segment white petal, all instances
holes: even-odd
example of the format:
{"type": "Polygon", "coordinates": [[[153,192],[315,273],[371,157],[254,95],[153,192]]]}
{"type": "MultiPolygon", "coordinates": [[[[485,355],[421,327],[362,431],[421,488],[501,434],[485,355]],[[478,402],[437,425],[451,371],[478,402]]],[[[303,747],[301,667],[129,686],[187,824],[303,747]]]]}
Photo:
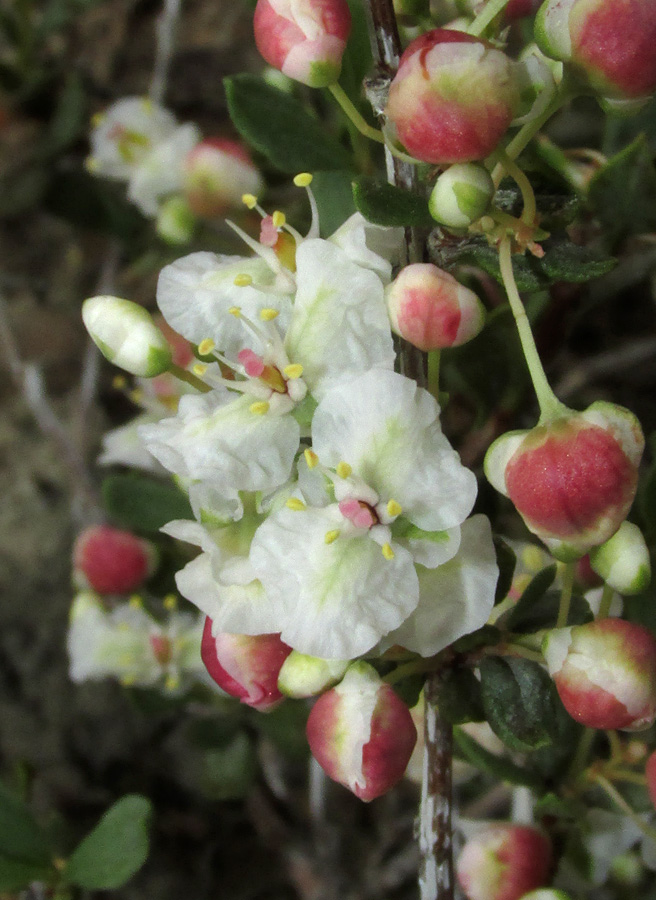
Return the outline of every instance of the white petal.
{"type": "Polygon", "coordinates": [[[320,398],[331,382],[368,369],[375,366],[392,369],[394,358],[391,331],[384,301],[382,282],[374,273],[351,262],[342,250],[327,241],[317,239],[304,241],[297,250],[297,290],[292,319],[286,341],[286,348],[291,361],[303,364],[303,377],[315,397],[320,398]]]}
{"type": "Polygon", "coordinates": [[[153,472],[161,475],[164,471],[162,467],[148,451],[138,431],[139,426],[159,421],[161,417],[148,414],[135,418],[126,424],[110,430],[102,436],[102,450],[97,461],[99,465],[113,465],[118,464],[153,472]]]}
{"type": "Polygon", "coordinates": [[[187,124],[177,128],[172,134],[163,141],[155,145],[152,151],[142,159],[133,171],[128,186],[128,197],[140,210],[146,216],[153,217],[157,215],[159,199],[181,190],[183,183],[183,162],[186,156],[201,139],[201,133],[195,125],[187,124]]]}
{"type": "Polygon", "coordinates": [[[172,113],[144,97],[125,97],[111,105],[100,117],[90,136],[94,172],[103,176],[127,181],[143,157],[150,153],[153,147],[165,140],[177,129],[177,123],[172,113]],[[121,141],[122,136],[127,138],[128,153],[125,152],[126,143],[121,141]],[[130,142],[130,135],[137,139],[130,142]]]}
{"type": "Polygon", "coordinates": [[[418,606],[402,626],[385,638],[382,645],[384,649],[397,643],[424,656],[431,656],[448,646],[459,638],[476,630],[486,623],[493,607],[498,571],[490,524],[485,516],[475,515],[463,524],[461,545],[458,553],[451,561],[434,569],[419,569],[420,598],[418,606]]]}
{"type": "Polygon", "coordinates": [[[360,213],[355,213],[328,239],[343,250],[351,260],[361,266],[375,271],[385,284],[389,283],[393,265],[399,263],[403,238],[403,229],[383,227],[367,222],[360,213]]]}
{"type": "Polygon", "coordinates": [[[328,659],[351,659],[371,649],[384,634],[399,624],[416,606],[418,594],[417,578],[410,554],[404,548],[395,546],[395,557],[389,561],[383,557],[380,546],[367,536],[341,537],[329,545],[325,541],[326,532],[339,527],[344,522],[337,505],[321,509],[309,509],[299,512],[283,509],[267,520],[256,532],[251,549],[251,562],[270,600],[279,612],[278,630],[283,640],[299,652],[328,659]]]}
{"type": "Polygon", "coordinates": [[[313,446],[322,463],[334,467],[343,459],[352,466],[354,472],[376,491],[382,500],[394,499],[402,505],[404,515],[420,528],[433,531],[448,529],[460,524],[470,512],[475,499],[477,487],[475,475],[462,466],[458,456],[442,433],[439,423],[439,407],[431,395],[405,376],[382,370],[372,370],[332,389],[320,403],[314,415],[312,428],[313,446]]]}
{"type": "Polygon", "coordinates": [[[241,322],[227,311],[232,307],[239,307],[252,321],[259,322],[260,311],[264,308],[273,308],[281,312],[275,324],[282,335],[288,327],[291,310],[291,300],[286,296],[264,293],[253,288],[235,286],[234,279],[240,274],[249,274],[258,285],[267,286],[273,283],[274,275],[263,260],[258,257],[227,256],[201,251],[186,256],[165,267],[160,273],[157,290],[157,301],[160,309],[169,324],[184,337],[197,344],[209,337],[232,361],[243,347],[261,351],[261,344],[241,322]]]}
{"type": "Polygon", "coordinates": [[[458,552],[461,542],[461,528],[457,526],[453,528],[440,533],[444,538],[439,540],[420,538],[400,541],[403,545],[407,545],[413,557],[414,562],[427,568],[435,568],[451,560],[458,552]]]}

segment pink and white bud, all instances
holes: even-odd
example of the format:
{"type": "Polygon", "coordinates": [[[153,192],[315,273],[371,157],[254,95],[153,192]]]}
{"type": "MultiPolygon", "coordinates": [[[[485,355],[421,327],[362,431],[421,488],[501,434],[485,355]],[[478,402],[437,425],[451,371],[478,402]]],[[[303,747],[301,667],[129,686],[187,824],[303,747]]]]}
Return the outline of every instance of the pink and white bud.
{"type": "Polygon", "coordinates": [[[267,710],[277,705],[284,699],[277,686],[279,671],[292,649],[281,640],[279,634],[244,635],[215,632],[212,620],[208,617],[205,622],[201,647],[201,657],[210,676],[225,692],[249,706],[261,711],[267,710]]]}
{"type": "Polygon", "coordinates": [[[106,525],[88,527],[78,535],[73,548],[74,581],[81,589],[91,588],[101,594],[120,594],[131,593],[140,587],[155,570],[159,558],[155,546],[148,541],[140,538],[128,531],[122,530],[106,525]]]}
{"type": "Polygon", "coordinates": [[[650,754],[647,760],[645,768],[645,773],[648,793],[652,803],[656,808],[656,750],[650,754]]]}
{"type": "Polygon", "coordinates": [[[542,831],[530,826],[506,824],[495,824],[483,829],[466,842],[456,864],[457,879],[464,894],[470,900],[519,900],[528,892],[544,885],[548,880],[552,863],[552,848],[549,839],[542,831]]]}
{"type": "Polygon", "coordinates": [[[656,717],[656,641],[650,631],[642,626],[619,619],[609,618],[578,626],[554,629],[545,636],[542,649],[548,669],[565,708],[574,719],[586,727],[612,730],[616,729],[639,730],[649,727],[656,717]]]}
{"type": "Polygon", "coordinates": [[[351,17],[347,0],[258,0],[254,16],[254,31],[256,44],[260,53],[269,64],[291,78],[312,87],[324,87],[335,83],[340,76],[342,58],[351,27],[351,17]]]}
{"type": "Polygon", "coordinates": [[[416,729],[409,710],[389,685],[385,684],[371,666],[363,661],[350,666],[342,682],[321,696],[315,704],[308,719],[306,732],[311,752],[329,777],[345,786],[361,799],[368,802],[387,792],[402,778],[410,758],[417,736],[416,729]]]}
{"type": "Polygon", "coordinates": [[[591,567],[608,585],[624,595],[632,595],[640,593],[648,587],[651,576],[649,551],[641,531],[635,524],[625,521],[610,539],[590,552],[591,567]]]}
{"type": "Polygon", "coordinates": [[[108,295],[102,295],[86,299],[82,306],[82,318],[89,335],[105,357],[115,365],[134,375],[150,378],[167,371],[172,364],[172,354],[167,340],[155,324],[149,312],[138,304],[128,300],[108,295]]]}
{"type": "Polygon", "coordinates": [[[292,650],[281,668],[278,679],[278,688],[285,696],[297,699],[307,698],[318,694],[331,687],[342,679],[350,663],[349,660],[329,659],[323,659],[311,656],[292,650]]]}
{"type": "Polygon", "coordinates": [[[483,166],[472,163],[464,163],[451,166],[438,177],[429,199],[429,210],[432,217],[439,223],[451,228],[466,228],[481,217],[488,209],[495,192],[495,187],[490,174],[483,166]]]}
{"type": "Polygon", "coordinates": [[[514,117],[519,100],[519,91],[513,63],[502,51],[493,48],[485,41],[453,29],[435,29],[413,40],[403,54],[398,71],[391,85],[386,114],[395,127],[399,138],[408,151],[420,160],[436,164],[461,163],[484,159],[495,149],[514,117]]]}
{"type": "Polygon", "coordinates": [[[451,275],[432,264],[415,263],[404,267],[396,278],[384,291],[392,329],[395,333],[423,351],[433,350],[462,345],[474,337],[482,330],[485,319],[485,309],[476,294],[461,284],[451,275]]]}
{"type": "Polygon", "coordinates": [[[507,433],[492,444],[485,457],[485,473],[491,484],[512,501],[529,529],[544,541],[556,558],[569,560],[577,558],[610,538],[625,519],[636,492],[639,464],[644,447],[644,438],[639,423],[633,414],[622,407],[601,401],[591,405],[585,412],[568,414],[527,431],[507,433]]]}
{"type": "Polygon", "coordinates": [[[259,171],[253,163],[247,151],[238,141],[222,138],[209,138],[202,141],[190,151],[183,164],[183,189],[190,208],[195,215],[202,218],[213,218],[223,215],[231,208],[240,205],[243,194],[252,194],[256,196],[262,191],[263,181],[259,171]]]}
{"type": "Polygon", "coordinates": [[[646,98],[656,90],[656,0],[548,0],[540,7],[535,22],[535,37],[542,50],[549,56],[570,63],[579,73],[586,75],[591,85],[605,97],[621,99],[646,98]]]}

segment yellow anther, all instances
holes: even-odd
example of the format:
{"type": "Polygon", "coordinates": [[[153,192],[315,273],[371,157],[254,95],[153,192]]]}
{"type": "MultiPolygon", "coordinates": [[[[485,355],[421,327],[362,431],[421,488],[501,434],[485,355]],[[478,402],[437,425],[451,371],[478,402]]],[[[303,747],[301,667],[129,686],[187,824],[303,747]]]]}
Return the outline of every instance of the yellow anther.
{"type": "Polygon", "coordinates": [[[127,383],[125,376],[121,375],[116,375],[112,380],[112,387],[116,390],[122,390],[126,387],[127,383]]]}
{"type": "Polygon", "coordinates": [[[334,543],[338,538],[341,532],[337,529],[331,530],[326,532],[324,540],[327,545],[334,543]]]}
{"type": "Polygon", "coordinates": [[[237,306],[231,306],[228,311],[229,313],[237,318],[241,318],[241,308],[237,306]]]}
{"type": "Polygon", "coordinates": [[[215,347],[215,342],[210,338],[206,338],[199,343],[198,347],[198,351],[202,356],[210,354],[215,347]]]}
{"type": "Polygon", "coordinates": [[[139,389],[135,389],[129,392],[128,396],[131,401],[136,404],[140,404],[143,399],[143,391],[139,389]]]}
{"type": "Polygon", "coordinates": [[[283,370],[283,374],[290,379],[296,379],[301,377],[303,373],[303,366],[300,364],[290,364],[285,366],[283,370]]]}
{"type": "Polygon", "coordinates": [[[96,112],[91,118],[91,123],[92,127],[96,128],[105,120],[106,116],[103,112],[96,112]]]}
{"type": "Polygon", "coordinates": [[[281,211],[277,210],[272,214],[272,219],[274,227],[279,228],[286,224],[286,215],[281,211]]]}
{"type": "Polygon", "coordinates": [[[179,687],[180,683],[179,678],[175,675],[168,675],[165,680],[165,688],[171,691],[175,690],[179,687]]]}
{"type": "Polygon", "coordinates": [[[294,177],[293,182],[297,187],[308,187],[312,182],[313,178],[312,174],[304,172],[298,174],[294,177]]]}
{"type": "Polygon", "coordinates": [[[84,165],[87,171],[91,173],[97,172],[100,168],[100,164],[96,158],[90,156],[85,159],[84,165]]]}
{"type": "Polygon", "coordinates": [[[143,606],[143,601],[140,595],[135,594],[130,597],[129,602],[130,607],[134,609],[141,609],[143,606]]]}
{"type": "Polygon", "coordinates": [[[386,560],[392,560],[395,556],[393,549],[389,543],[385,543],[381,548],[382,554],[386,560]]]}
{"type": "Polygon", "coordinates": [[[126,622],[121,622],[119,623],[118,624],[118,630],[122,632],[128,632],[130,631],[130,627],[128,623],[126,622]]]}
{"type": "Polygon", "coordinates": [[[257,198],[254,194],[244,193],[241,199],[245,206],[249,209],[254,209],[257,204],[257,198]]]}
{"type": "Polygon", "coordinates": [[[286,505],[290,510],[297,511],[302,511],[306,509],[306,504],[300,499],[295,497],[291,497],[286,501],[286,505]]]}
{"type": "Polygon", "coordinates": [[[310,449],[306,449],[304,452],[305,461],[309,469],[313,469],[319,464],[319,459],[315,452],[310,449]]]}
{"type": "Polygon", "coordinates": [[[129,674],[121,677],[120,682],[124,687],[129,687],[135,684],[136,678],[133,674],[129,674]]]}
{"type": "Polygon", "coordinates": [[[208,367],[206,364],[198,363],[192,367],[193,374],[201,378],[207,371],[208,367]]]}
{"type": "Polygon", "coordinates": [[[396,517],[402,513],[402,507],[396,500],[390,499],[387,504],[386,508],[388,515],[396,517]]]}
{"type": "Polygon", "coordinates": [[[341,461],[336,468],[336,472],[339,477],[345,479],[351,475],[352,471],[352,467],[348,463],[341,461]]]}
{"type": "Polygon", "coordinates": [[[258,415],[265,415],[269,410],[270,406],[268,402],[264,401],[256,401],[250,405],[249,410],[252,413],[258,415]]]}
{"type": "Polygon", "coordinates": [[[235,286],[240,287],[246,287],[252,285],[253,281],[253,277],[245,273],[241,273],[236,276],[233,282],[235,286]]]}
{"type": "Polygon", "coordinates": [[[154,111],[154,106],[153,102],[150,98],[144,97],[141,102],[142,108],[145,113],[150,114],[154,111]]]}
{"type": "Polygon", "coordinates": [[[279,310],[272,308],[263,308],[259,314],[261,321],[271,321],[279,316],[279,310]]]}
{"type": "Polygon", "coordinates": [[[178,601],[178,597],[174,594],[168,594],[164,597],[163,602],[164,608],[168,610],[173,610],[177,607],[178,601]]]}

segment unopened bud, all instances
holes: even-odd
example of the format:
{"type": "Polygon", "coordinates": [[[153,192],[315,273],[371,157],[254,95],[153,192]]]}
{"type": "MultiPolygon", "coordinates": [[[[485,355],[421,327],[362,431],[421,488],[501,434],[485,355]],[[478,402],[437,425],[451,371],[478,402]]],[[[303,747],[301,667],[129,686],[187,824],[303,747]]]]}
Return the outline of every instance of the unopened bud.
{"type": "Polygon", "coordinates": [[[244,147],[236,141],[222,138],[209,138],[200,142],[186,157],[184,163],[184,180],[183,187],[187,201],[194,215],[204,218],[213,218],[225,214],[230,208],[239,206],[243,196],[258,196],[264,187],[261,176],[244,147]]]}
{"type": "Polygon", "coordinates": [[[608,585],[624,595],[631,595],[640,593],[648,587],[651,575],[649,552],[644,538],[640,530],[636,525],[625,521],[611,538],[600,546],[590,551],[591,567],[608,585]]]}
{"type": "Polygon", "coordinates": [[[120,530],[106,525],[90,526],[78,535],[74,545],[73,553],[74,579],[80,588],[89,587],[101,594],[127,594],[139,588],[155,569],[158,557],[156,549],[150,542],[140,538],[128,531],[120,530]]]}
{"type": "Polygon", "coordinates": [[[172,362],[172,353],[166,338],[156,326],[150,314],[141,306],[131,301],[112,296],[104,295],[86,299],[82,307],[82,317],[89,335],[107,359],[119,367],[137,376],[152,377],[168,370],[172,362]]]}
{"type": "Polygon", "coordinates": [[[545,884],[549,876],[552,858],[551,842],[544,833],[530,826],[505,824],[494,824],[482,830],[467,841],[457,861],[456,868],[458,881],[467,900],[518,900],[531,891],[545,884]]]}
{"type": "Polygon", "coordinates": [[[172,196],[163,202],[158,211],[156,222],[156,230],[159,236],[168,243],[174,245],[186,244],[192,239],[196,225],[196,219],[186,200],[182,197],[172,196]]]}
{"type": "Polygon", "coordinates": [[[298,699],[315,696],[338,682],[344,675],[349,665],[349,660],[328,660],[310,656],[292,650],[281,668],[278,679],[278,688],[286,696],[298,699]]]}
{"type": "Polygon", "coordinates": [[[490,174],[483,166],[472,163],[452,165],[439,176],[433,189],[429,201],[429,210],[433,218],[439,223],[451,228],[466,228],[486,212],[495,193],[495,188],[490,174]]]}

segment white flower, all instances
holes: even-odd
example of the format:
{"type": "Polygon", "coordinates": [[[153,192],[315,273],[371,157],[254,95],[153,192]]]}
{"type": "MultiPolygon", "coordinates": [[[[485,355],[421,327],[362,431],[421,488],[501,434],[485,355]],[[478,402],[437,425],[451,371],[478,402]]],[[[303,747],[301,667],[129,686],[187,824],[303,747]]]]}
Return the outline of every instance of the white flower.
{"type": "MultiPolygon", "coordinates": [[[[257,530],[251,547],[251,563],[277,613],[277,628],[283,640],[299,652],[328,659],[356,657],[370,650],[382,637],[400,626],[416,608],[421,594],[414,561],[434,567],[450,560],[458,550],[460,525],[471,510],[476,494],[476,478],[461,463],[439,428],[437,403],[428,393],[403,376],[384,370],[373,370],[329,390],[317,408],[312,424],[313,450],[310,458],[333,483],[334,501],[322,506],[307,506],[299,498],[291,499],[286,507],[272,514],[257,530]]],[[[245,632],[247,616],[238,629],[245,632]]]]}
{"type": "Polygon", "coordinates": [[[154,217],[158,214],[160,201],[167,196],[181,191],[184,183],[184,161],[187,155],[201,141],[201,133],[194,124],[186,124],[177,128],[165,139],[154,146],[150,153],[144,156],[134,168],[129,179],[127,196],[146,217],[154,217]]]}
{"type": "Polygon", "coordinates": [[[403,229],[378,226],[367,221],[360,212],[356,212],[333,233],[329,239],[343,250],[352,261],[363,267],[369,268],[376,272],[386,285],[390,282],[393,267],[400,263],[403,240],[403,229]]]}

